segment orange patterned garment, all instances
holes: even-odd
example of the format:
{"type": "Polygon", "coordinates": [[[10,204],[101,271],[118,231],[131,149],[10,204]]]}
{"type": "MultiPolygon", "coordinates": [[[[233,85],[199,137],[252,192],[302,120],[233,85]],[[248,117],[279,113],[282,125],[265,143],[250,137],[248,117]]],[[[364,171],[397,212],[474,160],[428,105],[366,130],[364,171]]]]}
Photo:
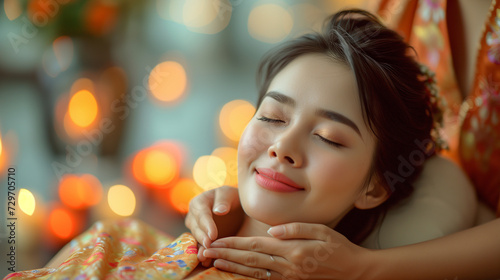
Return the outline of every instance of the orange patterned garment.
{"type": "Polygon", "coordinates": [[[447,0],[381,0],[378,12],[388,26],[398,31],[417,52],[419,61],[427,66],[436,73],[436,78],[440,93],[446,101],[446,109],[444,113],[444,135],[450,147],[444,154],[463,167],[474,185],[480,198],[488,204],[500,217],[500,2],[496,0],[492,1],[487,17],[485,21],[477,51],[473,85],[471,91],[463,95],[468,97],[463,99],[458,87],[453,65],[448,28],[454,28],[446,23],[447,0]]]}
{"type": "Polygon", "coordinates": [[[197,258],[197,242],[190,233],[184,233],[175,239],[138,220],[127,219],[125,220],[115,220],[95,223],[92,227],[68,244],[71,248],[71,256],[57,268],[44,268],[12,273],[6,276],[3,280],[26,279],[76,279],[80,280],[93,279],[205,279],[254,279],[221,271],[213,267],[202,271],[191,278],[190,273],[196,268],[199,262],[197,258]]]}

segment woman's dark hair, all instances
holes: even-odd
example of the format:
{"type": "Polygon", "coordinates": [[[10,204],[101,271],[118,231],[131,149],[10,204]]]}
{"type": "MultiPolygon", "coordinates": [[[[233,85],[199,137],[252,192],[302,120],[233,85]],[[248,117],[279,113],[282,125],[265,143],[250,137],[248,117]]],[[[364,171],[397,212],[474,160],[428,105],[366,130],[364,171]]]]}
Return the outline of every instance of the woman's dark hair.
{"type": "Polygon", "coordinates": [[[348,66],[354,73],[360,98],[364,121],[373,132],[377,140],[374,157],[367,181],[373,178],[389,192],[390,196],[384,203],[375,208],[366,210],[352,209],[335,228],[353,242],[359,244],[367,237],[384,216],[388,208],[411,194],[413,190],[412,183],[421,172],[425,159],[433,155],[435,151],[431,133],[433,122],[431,98],[422,77],[421,68],[412,55],[413,51],[396,32],[387,28],[371,13],[361,10],[346,10],[337,13],[328,18],[323,33],[313,33],[304,35],[279,46],[264,56],[260,64],[257,77],[259,89],[258,107],[273,78],[287,65],[296,58],[302,55],[312,53],[320,53],[348,66]]]}

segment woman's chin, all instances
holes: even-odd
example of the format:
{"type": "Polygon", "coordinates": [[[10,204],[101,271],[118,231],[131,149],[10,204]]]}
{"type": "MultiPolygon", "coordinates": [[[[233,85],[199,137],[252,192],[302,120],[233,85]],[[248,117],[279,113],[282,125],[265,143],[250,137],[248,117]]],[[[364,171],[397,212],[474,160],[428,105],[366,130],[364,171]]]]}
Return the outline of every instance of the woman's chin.
{"type": "Polygon", "coordinates": [[[263,207],[255,204],[253,205],[249,205],[243,202],[242,204],[243,209],[248,216],[253,219],[260,222],[270,226],[273,226],[293,222],[295,221],[291,218],[285,216],[289,216],[283,214],[287,211],[283,209],[277,211],[268,206],[263,207]]]}

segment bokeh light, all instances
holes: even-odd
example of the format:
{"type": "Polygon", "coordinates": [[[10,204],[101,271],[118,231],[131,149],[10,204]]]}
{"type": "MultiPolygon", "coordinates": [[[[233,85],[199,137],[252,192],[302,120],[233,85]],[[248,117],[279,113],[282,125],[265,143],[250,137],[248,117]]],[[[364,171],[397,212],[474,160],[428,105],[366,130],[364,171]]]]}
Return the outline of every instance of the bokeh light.
{"type": "Polygon", "coordinates": [[[62,239],[68,239],[73,236],[76,230],[76,219],[72,213],[66,209],[59,207],[55,207],[51,212],[48,219],[49,221],[49,227],[51,232],[56,236],[62,239]]]}
{"type": "Polygon", "coordinates": [[[148,85],[153,97],[164,103],[171,103],[177,101],[185,93],[187,85],[187,78],[185,69],[180,63],[173,61],[166,61],[157,65],[150,73],[148,81],[148,85]]]}
{"type": "Polygon", "coordinates": [[[86,5],[84,9],[84,15],[85,27],[91,34],[96,35],[103,35],[110,32],[114,27],[116,23],[118,16],[118,6],[116,1],[87,1],[86,5]]]}
{"type": "Polygon", "coordinates": [[[231,0],[156,0],[156,10],[160,17],[167,20],[182,24],[190,31],[205,34],[215,34],[225,29],[228,25],[231,19],[233,7],[231,0]]]}
{"type": "Polygon", "coordinates": [[[178,172],[175,160],[172,156],[165,151],[158,149],[150,149],[146,154],[144,161],[144,168],[145,174],[152,184],[159,186],[165,185],[174,179],[178,172]]]}
{"type": "Polygon", "coordinates": [[[133,214],[135,210],[136,204],[136,198],[132,190],[126,186],[122,185],[115,185],[109,188],[108,195],[108,203],[111,210],[118,215],[123,216],[129,216],[133,214]]]}
{"type": "Polygon", "coordinates": [[[225,164],[223,160],[215,156],[209,155],[211,156],[202,156],[198,158],[194,165],[193,170],[193,177],[195,182],[204,190],[208,190],[223,186],[227,176],[227,169],[225,164]]]}
{"type": "Polygon", "coordinates": [[[215,149],[212,153],[212,155],[217,157],[223,160],[226,166],[226,179],[223,185],[233,186],[237,186],[238,181],[237,178],[237,149],[230,147],[222,147],[215,149]]]}
{"type": "Polygon", "coordinates": [[[21,188],[18,195],[18,204],[21,210],[25,213],[30,216],[34,213],[36,204],[34,195],[28,190],[23,188],[21,188]]]}
{"type": "Polygon", "coordinates": [[[173,156],[168,153],[169,152],[156,147],[151,148],[140,151],[134,158],[132,164],[132,172],[137,180],[147,186],[162,188],[166,187],[166,185],[178,176],[178,167],[173,156]]]}
{"type": "Polygon", "coordinates": [[[207,34],[215,34],[225,29],[228,25],[230,21],[232,13],[232,6],[229,0],[186,0],[184,4],[182,13],[183,17],[183,22],[190,31],[207,34]]]}
{"type": "Polygon", "coordinates": [[[164,188],[171,186],[170,184],[178,178],[180,173],[180,167],[182,166],[184,159],[184,149],[180,144],[170,141],[160,141],[147,148],[141,150],[132,158],[132,174],[137,181],[149,187],[164,188]]]}
{"type": "Polygon", "coordinates": [[[176,210],[181,213],[187,213],[189,209],[189,203],[194,197],[203,192],[203,190],[193,180],[184,178],[181,179],[169,190],[168,197],[170,205],[176,210]]]}
{"type": "Polygon", "coordinates": [[[76,209],[84,209],[95,205],[102,199],[102,186],[99,180],[91,174],[84,174],[80,176],[72,174],[67,174],[62,177],[59,184],[59,196],[62,202],[69,207],[76,209]]]}
{"type": "Polygon", "coordinates": [[[183,21],[186,26],[191,27],[200,27],[208,25],[211,22],[217,17],[220,6],[218,5],[214,5],[214,0],[185,0],[183,10],[183,21]]]}
{"type": "Polygon", "coordinates": [[[96,119],[98,110],[97,102],[95,98],[92,93],[86,90],[81,90],[71,97],[68,107],[68,112],[71,119],[74,123],[81,127],[88,127],[96,119]]]}
{"type": "Polygon", "coordinates": [[[19,147],[19,140],[17,136],[14,131],[10,130],[3,135],[0,130],[0,178],[2,174],[7,172],[7,166],[11,160],[15,158],[19,147]]]}
{"type": "Polygon", "coordinates": [[[78,92],[82,90],[86,90],[90,92],[95,92],[95,86],[93,81],[88,78],[80,78],[76,80],[75,80],[72,85],[70,89],[70,94],[71,96],[78,92]]]}
{"type": "Polygon", "coordinates": [[[228,138],[233,141],[238,142],[246,126],[251,119],[255,112],[255,108],[252,104],[247,101],[243,100],[234,100],[225,104],[221,110],[219,117],[219,124],[224,135],[228,138]]]}
{"type": "Polygon", "coordinates": [[[63,124],[64,130],[66,134],[62,136],[64,140],[65,139],[69,136],[70,139],[78,139],[82,134],[81,127],[77,126],[71,119],[68,112],[65,112],[63,118],[63,124]]]}
{"type": "Polygon", "coordinates": [[[268,43],[276,43],[281,41],[289,35],[293,27],[293,19],[290,13],[284,7],[274,4],[264,4],[254,7],[250,13],[248,20],[248,31],[252,37],[260,41],[268,43]]]}
{"type": "MultiPolygon", "coordinates": [[[[42,27],[46,25],[54,19],[56,15],[55,10],[53,6],[48,8],[46,0],[30,0],[27,7],[28,17],[34,25],[42,27]]],[[[59,4],[60,3],[52,2],[52,4],[57,7],[58,11],[60,9],[59,4]]],[[[64,1],[59,1],[62,2],[64,1]]]]}
{"type": "Polygon", "coordinates": [[[21,15],[22,11],[22,9],[21,4],[19,0],[4,0],[4,10],[6,15],[8,19],[12,21],[19,17],[21,15]]]}

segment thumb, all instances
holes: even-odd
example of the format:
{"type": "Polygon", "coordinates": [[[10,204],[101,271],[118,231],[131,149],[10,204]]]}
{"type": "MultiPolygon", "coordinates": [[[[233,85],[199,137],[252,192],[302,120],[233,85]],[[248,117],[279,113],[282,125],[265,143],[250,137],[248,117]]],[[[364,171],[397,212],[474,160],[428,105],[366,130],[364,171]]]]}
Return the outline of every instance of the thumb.
{"type": "Polygon", "coordinates": [[[331,242],[334,238],[336,239],[344,237],[339,233],[325,225],[320,224],[304,223],[290,223],[271,227],[267,233],[276,238],[283,239],[306,239],[319,240],[327,242],[331,242]]]}
{"type": "Polygon", "coordinates": [[[234,207],[240,205],[240,202],[237,189],[232,187],[226,186],[215,189],[215,196],[213,206],[213,210],[214,214],[219,215],[224,215],[228,213],[234,207]]]}

